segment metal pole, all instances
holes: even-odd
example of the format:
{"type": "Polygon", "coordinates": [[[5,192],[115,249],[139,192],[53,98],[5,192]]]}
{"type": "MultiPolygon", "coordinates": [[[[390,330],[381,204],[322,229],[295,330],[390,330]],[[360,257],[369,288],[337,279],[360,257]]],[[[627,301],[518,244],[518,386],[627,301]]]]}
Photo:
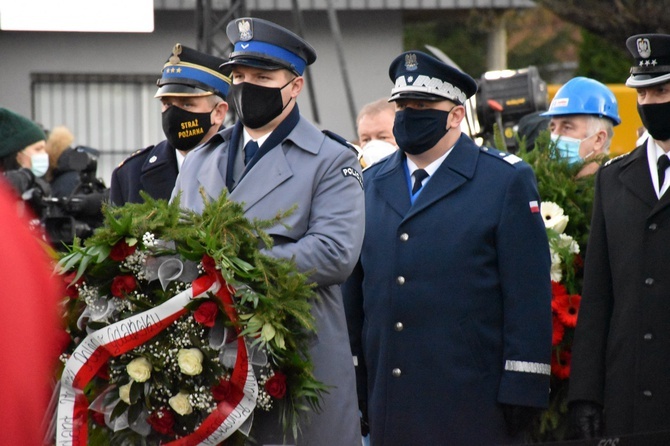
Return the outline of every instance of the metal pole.
{"type": "Polygon", "coordinates": [[[345,92],[348,104],[353,131],[356,132],[356,108],[354,102],[348,75],[348,73],[342,47],[342,39],[338,19],[333,4],[332,0],[327,0],[329,20],[335,43],[339,62],[344,84],[345,84],[345,92]]]}
{"type": "MultiPolygon", "coordinates": [[[[313,121],[318,124],[320,124],[320,119],[315,95],[313,78],[311,75],[311,70],[308,65],[305,70],[308,80],[306,83],[308,94],[310,101],[313,121]]],[[[304,38],[304,24],[300,10],[298,0],[292,0],[293,8],[293,16],[298,35],[304,38]]]]}

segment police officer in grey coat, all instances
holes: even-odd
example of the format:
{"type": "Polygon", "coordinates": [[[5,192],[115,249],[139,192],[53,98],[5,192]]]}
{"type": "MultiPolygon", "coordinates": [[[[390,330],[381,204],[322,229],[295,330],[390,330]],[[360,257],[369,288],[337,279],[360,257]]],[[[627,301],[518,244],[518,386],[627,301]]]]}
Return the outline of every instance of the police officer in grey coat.
{"type": "MultiPolygon", "coordinates": [[[[240,120],[236,125],[219,133],[206,144],[187,156],[177,179],[173,196],[180,194],[182,206],[199,212],[204,208],[200,188],[211,198],[216,198],[226,189],[230,192],[229,199],[243,203],[246,217],[271,220],[279,212],[296,207],[289,217],[267,231],[276,244],[266,253],[280,258],[294,259],[299,269],[309,273],[319,297],[311,304],[318,332],[310,349],[317,379],[331,387],[322,405],[322,412],[308,414],[301,422],[301,434],[290,442],[301,445],[353,446],[361,443],[354,369],[347,333],[346,320],[339,286],[352,271],[359,254],[363,236],[364,216],[364,199],[358,161],[353,151],[323,133],[300,115],[296,101],[304,85],[303,72],[317,58],[314,49],[297,35],[273,23],[255,18],[240,18],[228,24],[227,35],[235,47],[223,69],[231,72],[232,83],[230,93],[240,120]]],[[[276,412],[263,416],[257,412],[253,421],[258,445],[283,444],[281,427],[276,412]]]]}
{"type": "Polygon", "coordinates": [[[573,347],[569,394],[570,408],[574,426],[581,437],[588,438],[670,430],[670,291],[668,247],[670,243],[670,163],[667,156],[670,151],[670,35],[656,34],[642,34],[627,38],[626,46],[635,60],[625,85],[637,89],[637,106],[640,117],[650,137],[633,151],[613,159],[601,167],[596,176],[594,207],[585,264],[583,292],[573,347]]]}
{"type": "Polygon", "coordinates": [[[397,105],[393,133],[401,150],[365,170],[366,230],[360,262],[343,288],[351,326],[352,348],[365,379],[359,381],[360,398],[367,404],[371,445],[487,445],[515,443],[538,410],[548,405],[551,343],[551,319],[550,256],[545,227],[539,211],[539,197],[532,169],[517,156],[478,146],[459,130],[465,115],[464,102],[477,91],[472,77],[426,54],[412,50],[395,58],[388,71],[394,86],[390,100],[397,105]]]}

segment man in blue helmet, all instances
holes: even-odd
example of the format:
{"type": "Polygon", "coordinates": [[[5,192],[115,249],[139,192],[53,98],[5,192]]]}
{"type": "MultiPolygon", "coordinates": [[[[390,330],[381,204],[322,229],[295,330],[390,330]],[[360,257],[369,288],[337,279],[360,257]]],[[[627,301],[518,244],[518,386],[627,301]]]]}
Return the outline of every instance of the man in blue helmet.
{"type": "Polygon", "coordinates": [[[557,92],[551,103],[548,111],[540,115],[550,117],[549,130],[559,152],[570,164],[586,162],[578,173],[577,178],[594,174],[600,166],[601,155],[609,154],[609,148],[613,134],[613,127],[621,123],[616,97],[610,89],[596,80],[584,77],[575,77],[563,85],[557,92]]]}
{"type": "MultiPolygon", "coordinates": [[[[640,34],[628,38],[625,44],[635,60],[625,85],[636,89],[638,111],[650,137],[634,150],[609,161],[600,168],[595,179],[595,196],[587,254],[585,260],[583,291],[573,346],[570,382],[568,398],[574,425],[580,437],[591,438],[602,435],[613,436],[670,430],[670,304],[669,256],[670,234],[670,181],[668,153],[670,149],[670,34],[640,34]]],[[[652,444],[642,441],[635,444],[652,444]]]]}

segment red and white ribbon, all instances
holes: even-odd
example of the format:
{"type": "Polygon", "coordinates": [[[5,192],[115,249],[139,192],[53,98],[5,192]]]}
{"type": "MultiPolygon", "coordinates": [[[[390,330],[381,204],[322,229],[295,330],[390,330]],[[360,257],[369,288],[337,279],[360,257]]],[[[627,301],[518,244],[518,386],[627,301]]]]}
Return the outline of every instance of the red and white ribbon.
{"type": "MultiPolygon", "coordinates": [[[[57,446],[86,446],[88,438],[88,402],[82,390],[111,356],[119,356],[147,342],[187,312],[185,306],[193,299],[206,296],[208,292],[214,293],[220,298],[231,321],[235,322],[237,318],[230,291],[217,280],[209,276],[203,276],[193,281],[191,287],[158,306],[110,325],[88,335],[75,350],[66,363],[62,376],[57,415],[56,442],[57,446]]],[[[237,358],[231,377],[231,393],[229,398],[218,404],[217,408],[203,422],[195,432],[168,444],[176,446],[216,445],[234,433],[249,417],[255,408],[258,388],[243,337],[238,337],[238,349],[237,358]]]]}

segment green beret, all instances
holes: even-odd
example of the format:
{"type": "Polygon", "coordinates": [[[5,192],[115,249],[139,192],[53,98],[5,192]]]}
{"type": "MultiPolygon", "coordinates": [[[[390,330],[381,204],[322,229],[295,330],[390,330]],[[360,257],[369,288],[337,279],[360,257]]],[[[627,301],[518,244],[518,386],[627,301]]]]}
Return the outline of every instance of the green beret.
{"type": "Polygon", "coordinates": [[[16,153],[37,142],[42,140],[46,140],[46,136],[43,130],[35,123],[31,120],[4,108],[0,108],[0,158],[16,153]]]}

